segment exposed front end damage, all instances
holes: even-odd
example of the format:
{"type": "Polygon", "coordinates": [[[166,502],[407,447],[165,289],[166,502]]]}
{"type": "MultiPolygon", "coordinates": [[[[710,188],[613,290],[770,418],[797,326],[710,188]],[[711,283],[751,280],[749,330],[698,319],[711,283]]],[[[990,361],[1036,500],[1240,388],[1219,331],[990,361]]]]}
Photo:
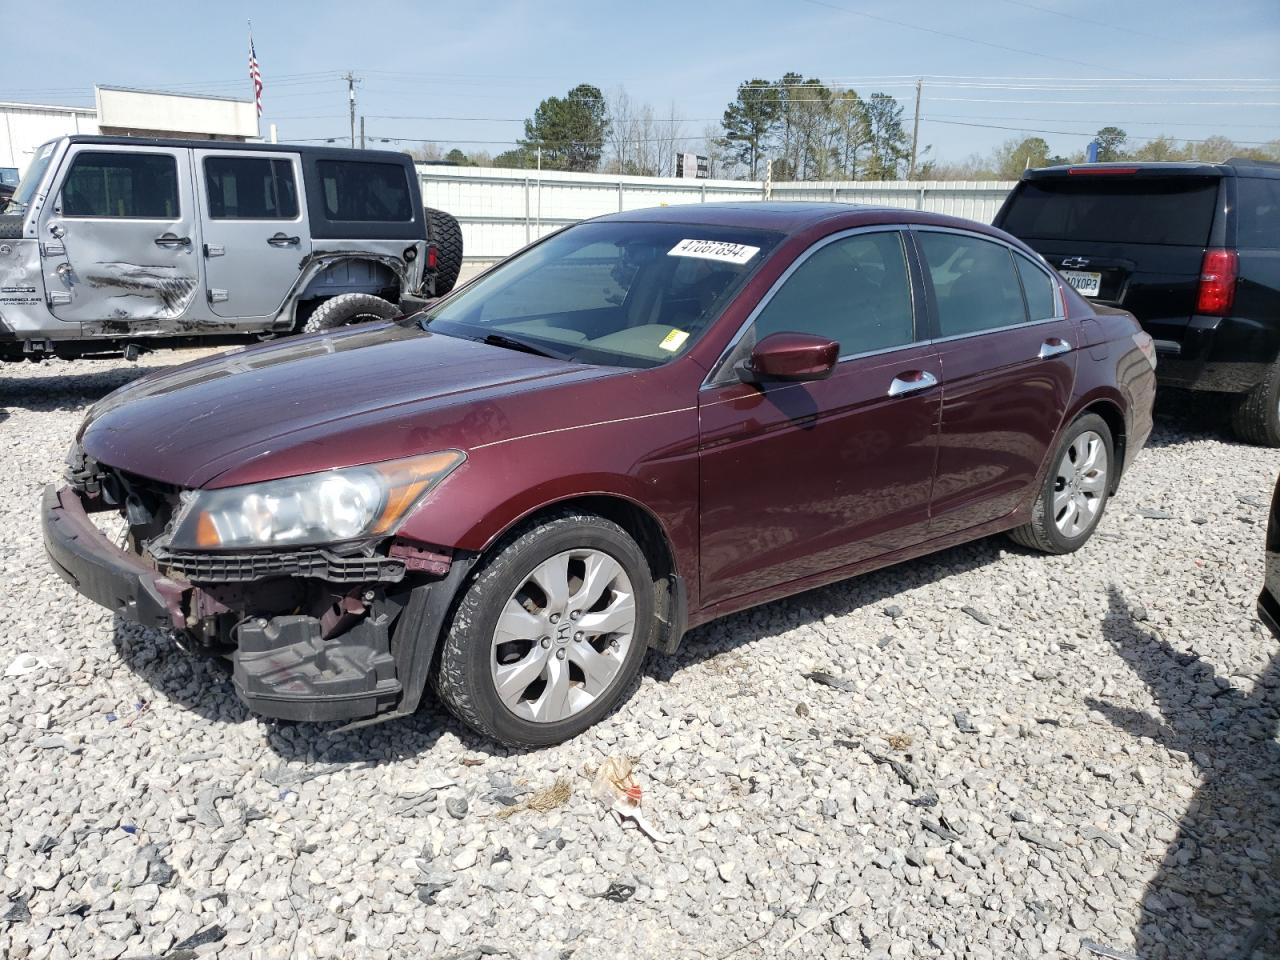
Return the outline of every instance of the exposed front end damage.
{"type": "Polygon", "coordinates": [[[46,548],[58,573],[82,594],[127,619],[172,632],[178,644],[188,652],[231,660],[235,691],[252,711],[266,716],[294,720],[381,720],[413,712],[419,703],[438,631],[453,591],[471,561],[425,545],[389,541],[322,548],[242,552],[176,552],[164,546],[182,491],[94,463],[76,449],[69,458],[68,487],[46,488],[42,510],[46,548]],[[127,530],[120,547],[94,522],[93,514],[118,514],[127,530]]]}

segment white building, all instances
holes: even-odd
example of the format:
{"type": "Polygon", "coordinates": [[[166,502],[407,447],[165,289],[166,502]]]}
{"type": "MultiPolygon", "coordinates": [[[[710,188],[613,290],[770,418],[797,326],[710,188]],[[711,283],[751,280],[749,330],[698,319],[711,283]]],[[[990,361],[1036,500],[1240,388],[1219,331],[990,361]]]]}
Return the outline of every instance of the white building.
{"type": "Polygon", "coordinates": [[[151,91],[100,85],[95,87],[95,107],[82,107],[0,102],[0,168],[9,167],[24,172],[36,148],[51,139],[68,134],[97,134],[146,137],[172,137],[240,141],[259,139],[258,118],[253,100],[151,91]]]}

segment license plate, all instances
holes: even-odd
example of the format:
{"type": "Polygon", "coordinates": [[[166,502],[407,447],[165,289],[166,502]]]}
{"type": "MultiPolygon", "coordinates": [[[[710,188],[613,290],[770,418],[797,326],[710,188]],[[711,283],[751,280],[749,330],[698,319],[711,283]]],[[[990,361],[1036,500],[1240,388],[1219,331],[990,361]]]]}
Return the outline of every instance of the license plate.
{"type": "Polygon", "coordinates": [[[1090,272],[1063,270],[1062,275],[1067,282],[1082,295],[1088,297],[1096,297],[1100,294],[1101,274],[1097,272],[1090,272]]]}

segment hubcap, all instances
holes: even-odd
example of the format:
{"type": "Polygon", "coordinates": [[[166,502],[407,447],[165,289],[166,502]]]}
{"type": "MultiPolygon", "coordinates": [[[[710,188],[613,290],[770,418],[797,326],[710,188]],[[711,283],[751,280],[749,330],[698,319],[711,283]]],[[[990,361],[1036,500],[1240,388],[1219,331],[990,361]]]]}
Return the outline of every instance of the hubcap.
{"type": "Polygon", "coordinates": [[[1106,488],[1107,459],[1103,438],[1095,431],[1085,431],[1073,440],[1064,453],[1057,467],[1053,491],[1052,504],[1054,523],[1061,534],[1072,539],[1078,538],[1090,529],[1102,505],[1106,488]]]}
{"type": "Polygon", "coordinates": [[[620,670],[632,642],[635,625],[635,603],[632,585],[621,565],[610,556],[593,548],[565,551],[542,562],[524,580],[503,607],[492,641],[491,674],[499,699],[518,717],[543,724],[566,719],[585,709],[608,689],[620,670]]]}

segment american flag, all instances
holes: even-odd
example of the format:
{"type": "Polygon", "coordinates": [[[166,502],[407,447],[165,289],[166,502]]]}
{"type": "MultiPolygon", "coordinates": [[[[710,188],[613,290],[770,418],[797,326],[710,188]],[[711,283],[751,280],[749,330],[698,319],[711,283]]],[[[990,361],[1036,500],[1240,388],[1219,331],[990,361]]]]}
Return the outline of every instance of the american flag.
{"type": "Polygon", "coordinates": [[[262,117],[262,100],[263,84],[251,34],[250,33],[249,44],[249,75],[254,88],[257,116],[262,117]]]}

